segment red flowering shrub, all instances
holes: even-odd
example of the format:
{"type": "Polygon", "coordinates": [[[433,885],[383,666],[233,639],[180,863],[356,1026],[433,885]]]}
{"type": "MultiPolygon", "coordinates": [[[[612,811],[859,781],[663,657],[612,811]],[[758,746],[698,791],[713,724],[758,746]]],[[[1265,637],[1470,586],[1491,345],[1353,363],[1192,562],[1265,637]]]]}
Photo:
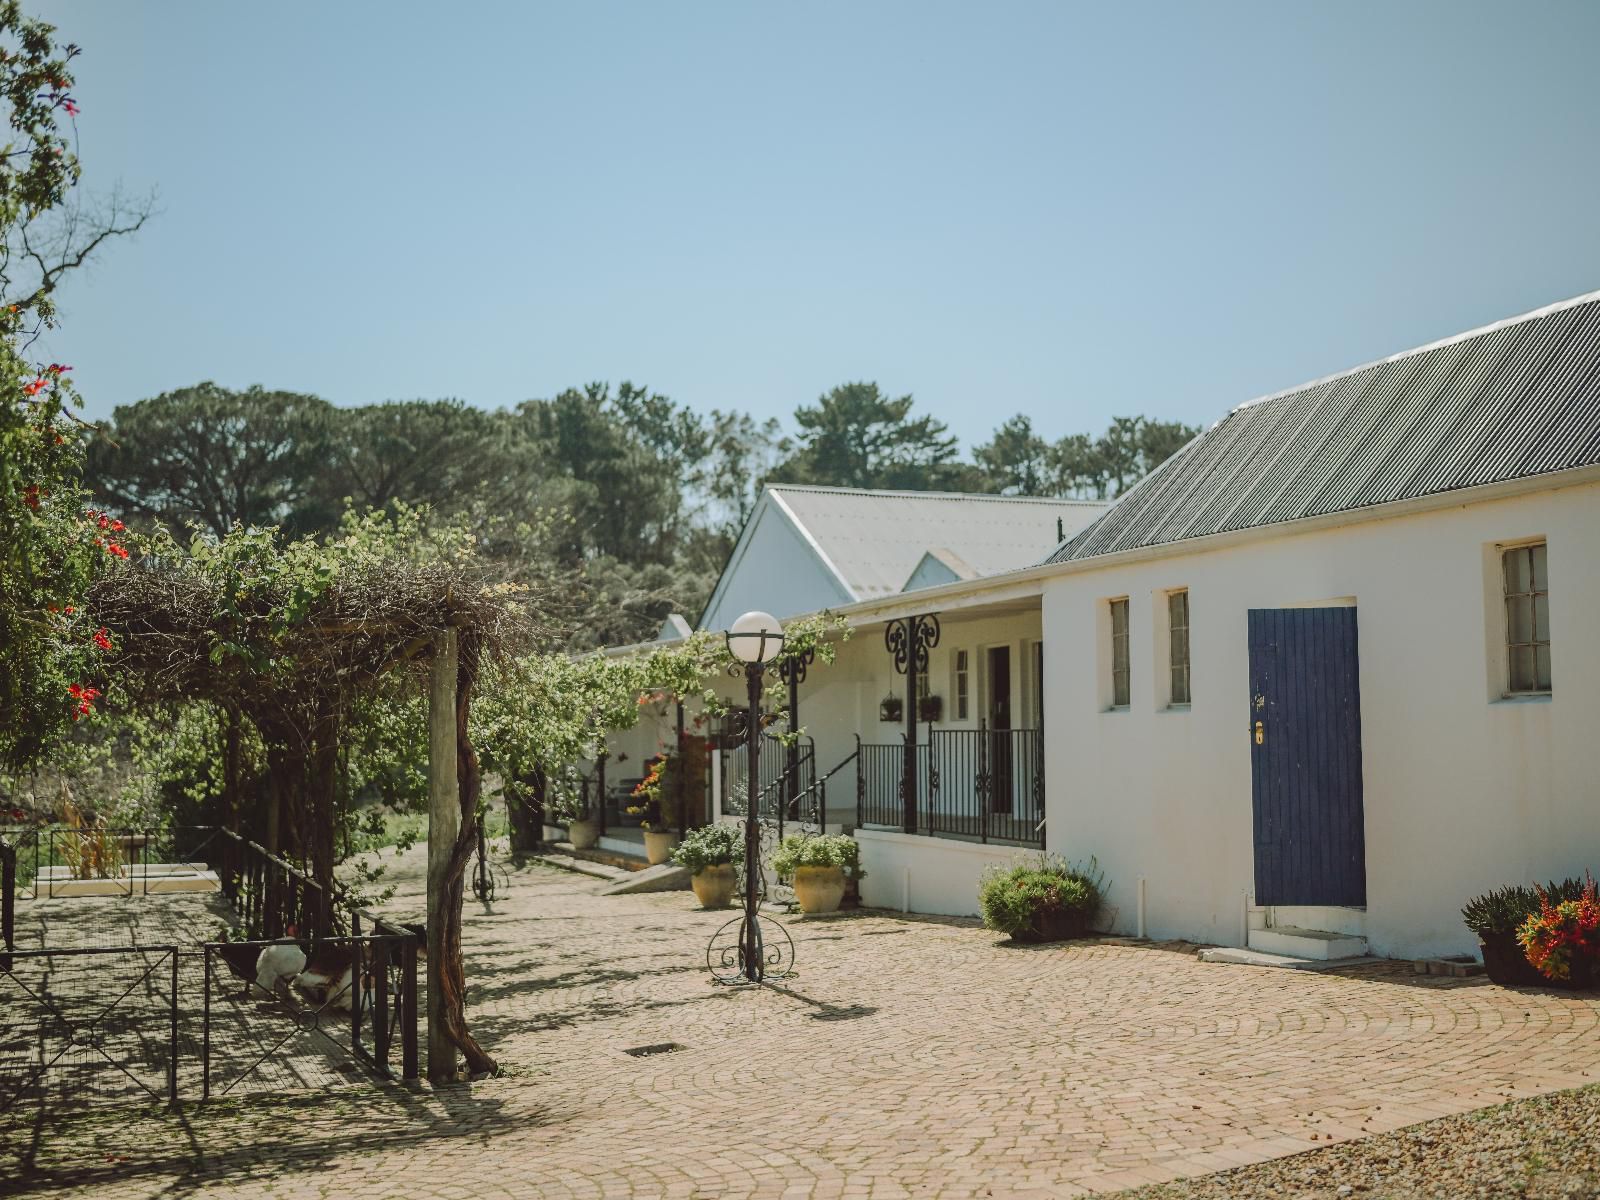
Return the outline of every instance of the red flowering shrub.
{"type": "Polygon", "coordinates": [[[1578,899],[1553,904],[1544,889],[1537,888],[1542,911],[1529,917],[1518,932],[1518,939],[1530,963],[1548,979],[1586,983],[1600,973],[1600,899],[1592,874],[1578,899]]]}

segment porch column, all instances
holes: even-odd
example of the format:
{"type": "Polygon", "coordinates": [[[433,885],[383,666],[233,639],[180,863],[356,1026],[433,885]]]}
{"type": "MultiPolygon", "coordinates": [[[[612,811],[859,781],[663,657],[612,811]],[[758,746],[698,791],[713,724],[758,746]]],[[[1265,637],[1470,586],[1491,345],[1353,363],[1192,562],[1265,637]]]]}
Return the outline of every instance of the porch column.
{"type": "MultiPolygon", "coordinates": [[[[779,660],[779,674],[788,686],[788,731],[792,736],[799,729],[798,692],[799,686],[806,678],[808,666],[814,661],[814,649],[808,648],[802,652],[779,660]]],[[[799,766],[800,752],[797,738],[791,737],[786,756],[786,785],[784,789],[783,807],[779,814],[779,833],[781,841],[783,820],[792,814],[798,820],[795,806],[799,796],[799,766]]]]}
{"type": "Polygon", "coordinates": [[[901,784],[904,833],[917,833],[917,684],[919,675],[927,670],[930,650],[939,643],[940,625],[936,614],[921,614],[891,621],[885,629],[885,645],[892,656],[896,672],[906,676],[904,765],[901,784]]]}

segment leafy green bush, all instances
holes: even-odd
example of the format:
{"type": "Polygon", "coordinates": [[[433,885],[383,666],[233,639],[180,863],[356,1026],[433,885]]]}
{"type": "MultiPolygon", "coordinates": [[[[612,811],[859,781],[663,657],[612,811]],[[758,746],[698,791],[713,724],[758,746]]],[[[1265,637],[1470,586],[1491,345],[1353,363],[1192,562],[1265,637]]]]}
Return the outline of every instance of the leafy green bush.
{"type": "Polygon", "coordinates": [[[791,880],[798,867],[840,867],[847,878],[859,880],[864,877],[859,860],[860,847],[853,837],[845,835],[815,835],[793,834],[786,837],[773,857],[772,867],[780,879],[791,880]]]}
{"type": "Polygon", "coordinates": [[[1104,877],[1093,857],[1086,865],[1070,864],[1058,856],[1042,854],[1008,868],[995,866],[986,870],[979,888],[980,911],[986,926],[1007,934],[1015,941],[1043,941],[1085,934],[1100,910],[1104,894],[1104,877]]]}
{"type": "MultiPolygon", "coordinates": [[[[1497,935],[1514,935],[1530,917],[1541,913],[1541,900],[1535,888],[1523,886],[1507,886],[1473,898],[1462,909],[1463,920],[1469,929],[1481,938],[1497,935]]],[[[1559,883],[1549,881],[1544,890],[1553,904],[1578,900],[1583,893],[1584,880],[1569,878],[1559,883]]]]}
{"type": "Polygon", "coordinates": [[[744,859],[744,833],[733,825],[719,823],[698,828],[688,833],[672,852],[671,861],[694,872],[713,866],[742,863],[744,859]]]}

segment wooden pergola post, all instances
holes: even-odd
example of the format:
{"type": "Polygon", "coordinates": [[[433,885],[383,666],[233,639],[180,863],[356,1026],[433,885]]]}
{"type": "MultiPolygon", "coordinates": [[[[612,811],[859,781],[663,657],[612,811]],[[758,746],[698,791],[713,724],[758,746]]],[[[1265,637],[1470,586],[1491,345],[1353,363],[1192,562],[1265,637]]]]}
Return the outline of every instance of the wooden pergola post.
{"type": "Polygon", "coordinates": [[[427,898],[427,978],[428,1076],[435,1084],[455,1081],[457,1068],[457,1046],[446,1034],[443,1016],[445,953],[443,944],[444,910],[447,904],[445,879],[460,830],[461,806],[457,769],[456,691],[458,660],[458,635],[454,629],[444,631],[436,642],[431,664],[428,715],[429,741],[429,799],[427,898]]]}

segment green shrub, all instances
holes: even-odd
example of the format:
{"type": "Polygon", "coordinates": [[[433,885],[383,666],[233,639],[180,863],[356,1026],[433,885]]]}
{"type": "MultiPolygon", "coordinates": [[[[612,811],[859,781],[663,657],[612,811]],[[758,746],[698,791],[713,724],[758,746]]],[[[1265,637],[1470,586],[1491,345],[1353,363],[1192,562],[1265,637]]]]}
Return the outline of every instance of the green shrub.
{"type": "Polygon", "coordinates": [[[1100,910],[1104,894],[1104,877],[1093,858],[1085,865],[1070,864],[1058,856],[1042,854],[1008,868],[995,866],[986,870],[979,888],[980,909],[985,925],[1020,941],[1039,941],[1085,934],[1100,910]]]}
{"type": "Polygon", "coordinates": [[[798,867],[840,867],[846,877],[859,880],[864,877],[859,860],[860,847],[853,837],[845,835],[815,835],[793,834],[786,837],[772,859],[772,868],[780,879],[790,880],[798,867]]]}
{"type": "MultiPolygon", "coordinates": [[[[1473,898],[1462,910],[1463,920],[1469,929],[1481,938],[1496,935],[1514,935],[1529,918],[1541,912],[1540,898],[1533,887],[1507,886],[1473,898]]],[[[1544,889],[1553,904],[1577,900],[1583,892],[1584,880],[1569,878],[1559,883],[1550,881],[1544,889]]]]}
{"type": "Polygon", "coordinates": [[[698,828],[688,833],[672,853],[671,861],[694,872],[713,866],[742,863],[744,859],[744,832],[733,825],[719,823],[698,828]]]}

